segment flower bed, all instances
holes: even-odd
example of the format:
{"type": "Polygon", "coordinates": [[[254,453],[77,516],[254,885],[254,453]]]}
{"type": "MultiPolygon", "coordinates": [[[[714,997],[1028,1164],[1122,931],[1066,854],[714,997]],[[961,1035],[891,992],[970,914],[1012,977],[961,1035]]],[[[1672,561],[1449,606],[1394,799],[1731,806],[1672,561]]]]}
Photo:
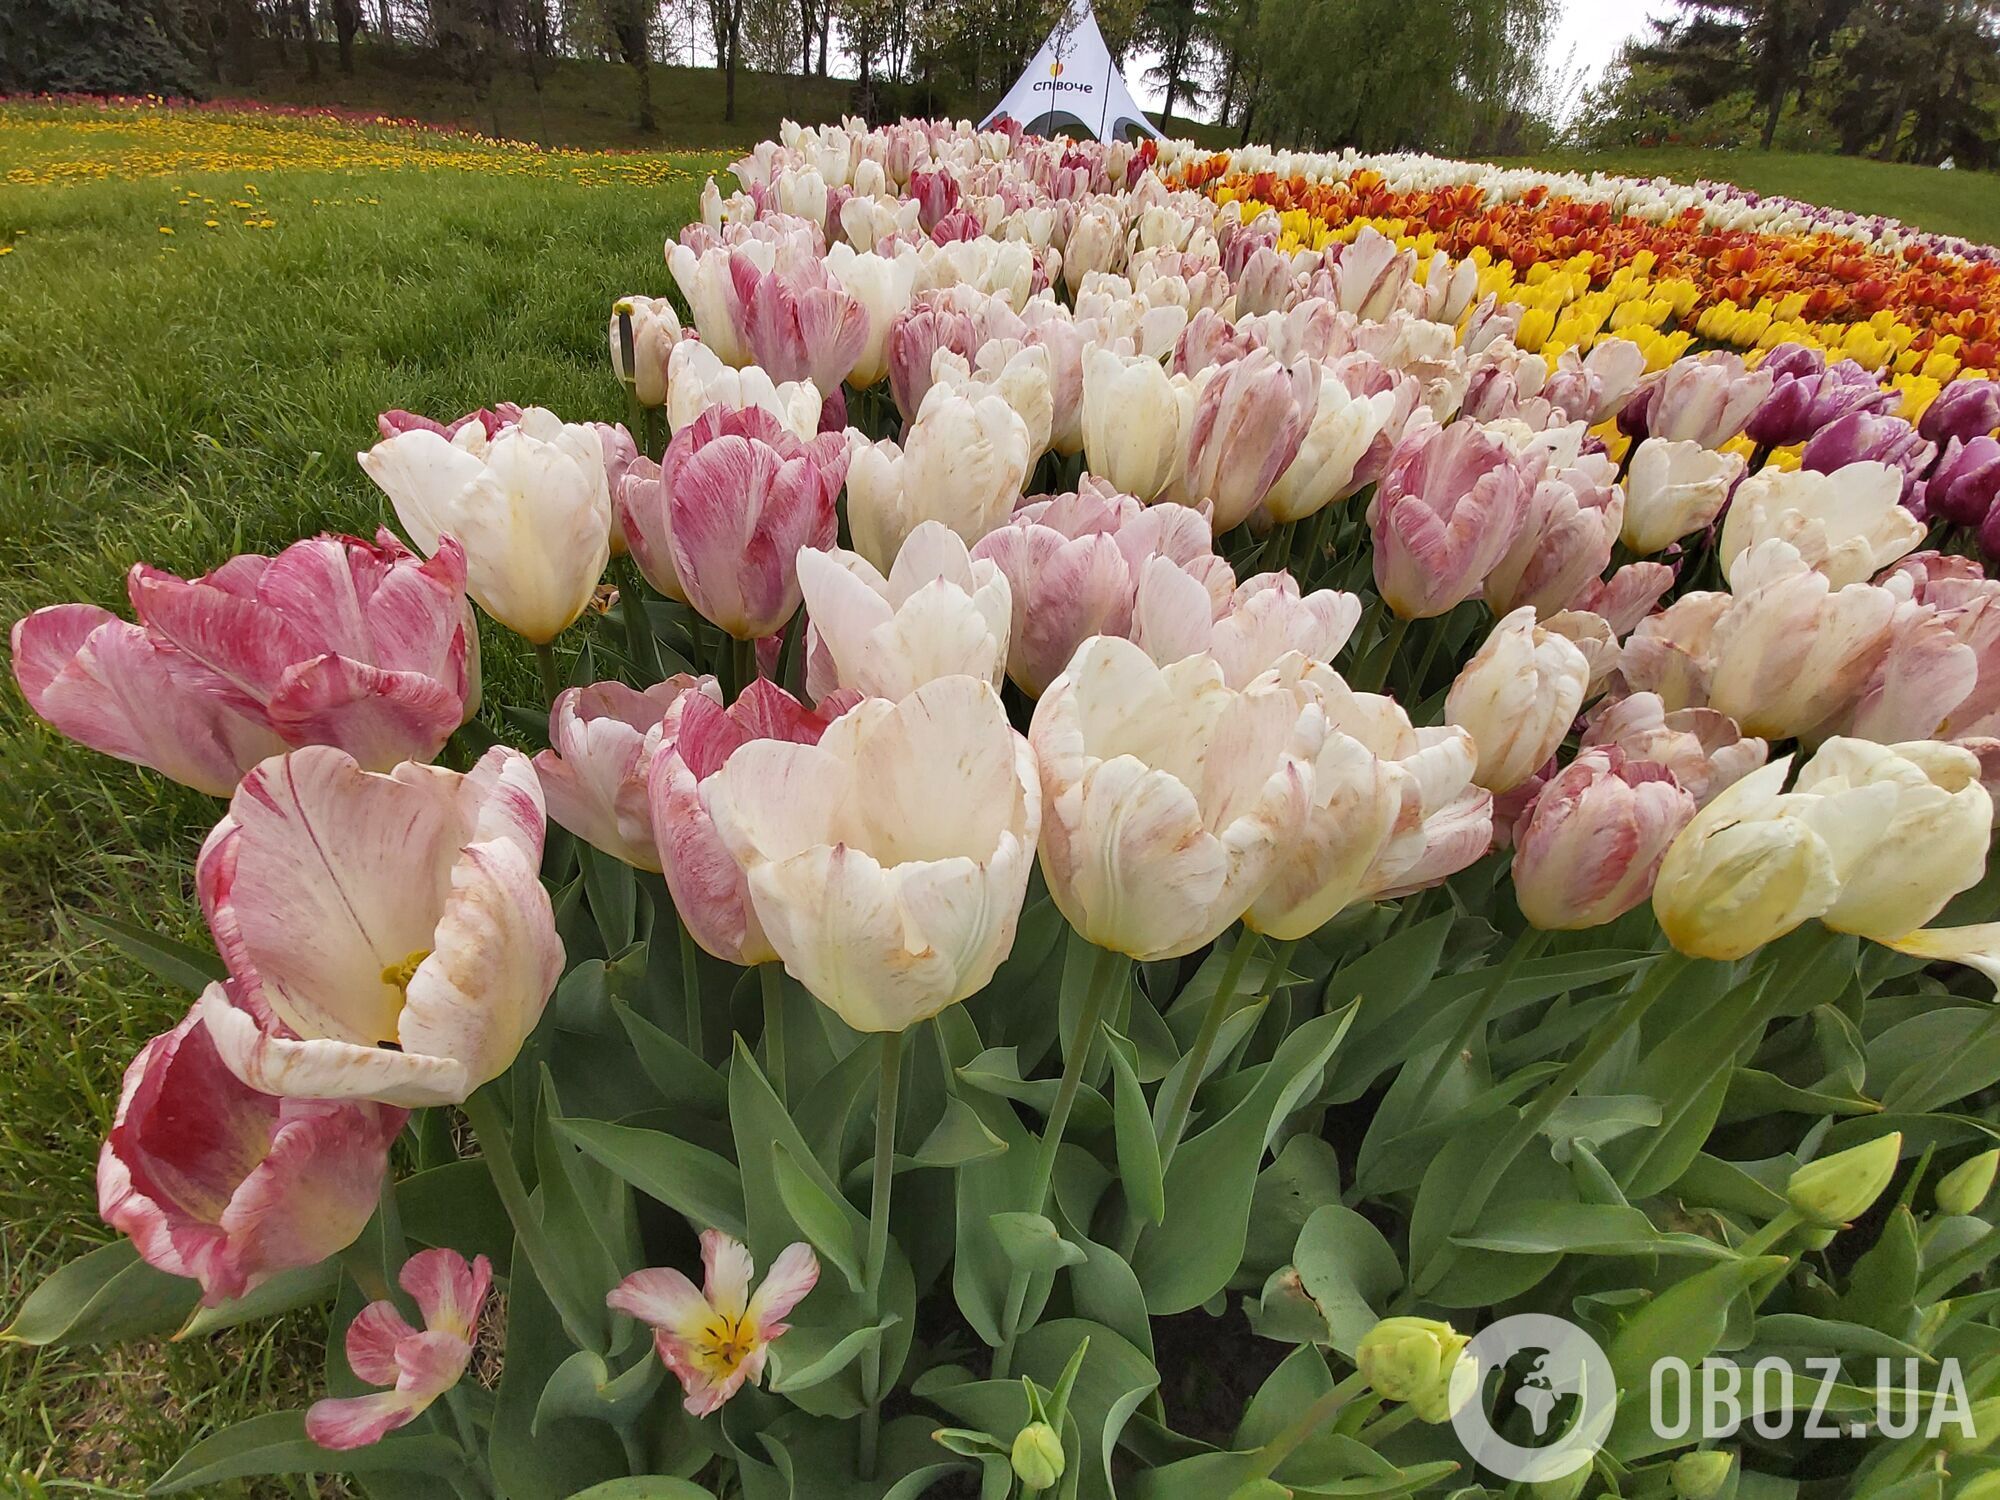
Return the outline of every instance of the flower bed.
{"type": "Polygon", "coordinates": [[[361,461],[401,535],[315,538],[187,580],[137,562],[128,619],[91,604],[53,604],[13,628],[15,678],[58,730],[226,802],[195,863],[213,952],[154,933],[143,915],[106,930],[192,1008],[133,1060],[97,1167],[103,1217],[127,1238],[71,1264],[30,1296],[10,1335],[36,1345],[186,1336],[304,1306],[329,1308],[328,1392],[194,1443],[161,1490],[231,1477],[347,1472],[370,1495],[1389,1495],[1512,1482],[1691,1500],[1829,1471],[1809,1409],[1873,1420],[1887,1354],[1957,1371],[1965,1421],[1856,1436],[1836,1464],[1878,1487],[1989,1483],[1993,1010],[1972,975],[2000,975],[1989,875],[2000,653],[1981,545],[2000,464],[2000,387],[1941,329],[1936,286],[1979,309],[1989,267],[1965,249],[1911,243],[1899,228],[1772,234],[1789,209],[1721,202],[1756,232],[1375,165],[1233,162],[960,128],[787,129],[670,242],[653,292],[612,304],[606,408],[621,424],[499,403],[466,416],[386,411],[361,461]],[[1563,1436],[1525,1468],[1467,1442],[1481,1422],[1519,1447],[1556,1437],[1484,1380],[1503,1314],[1563,1319],[1598,1347],[1610,1380],[1567,1392],[1563,1436]],[[1661,1368],[1783,1369],[1788,1393],[1741,1434],[1665,1431],[1655,1413],[1661,1368]],[[484,702],[481,630],[513,632],[534,648],[546,701],[484,702]],[[1719,322],[1730,281],[1799,299],[1753,338],[1719,322]],[[1869,309],[1856,301],[1845,259],[1893,254],[1906,269],[1869,309]]]}

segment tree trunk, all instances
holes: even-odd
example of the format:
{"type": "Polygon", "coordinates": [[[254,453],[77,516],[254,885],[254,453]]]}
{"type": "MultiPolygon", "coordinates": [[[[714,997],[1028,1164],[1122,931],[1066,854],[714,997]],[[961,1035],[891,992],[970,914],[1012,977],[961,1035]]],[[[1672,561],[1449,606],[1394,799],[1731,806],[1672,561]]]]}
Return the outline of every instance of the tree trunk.
{"type": "Polygon", "coordinates": [[[725,99],[724,122],[734,122],[736,115],[736,91],[741,15],[741,0],[730,0],[727,12],[727,52],[725,62],[725,99]]]}
{"type": "Polygon", "coordinates": [[[390,0],[377,0],[377,46],[388,46],[394,41],[392,11],[390,0]]]}
{"type": "Polygon", "coordinates": [[[1761,135],[1761,149],[1767,153],[1773,149],[1784,102],[1785,90],[1782,79],[1774,84],[1767,101],[1765,119],[1761,135]]]}
{"type": "Polygon", "coordinates": [[[653,103],[650,64],[650,47],[641,46],[633,63],[637,77],[638,93],[637,127],[641,132],[652,133],[657,129],[653,103]]]}
{"type": "Polygon", "coordinates": [[[799,0],[799,12],[801,24],[801,67],[799,76],[803,78],[811,75],[814,25],[818,7],[818,0],[799,0]]]}
{"type": "Polygon", "coordinates": [[[818,35],[817,74],[822,78],[828,77],[828,57],[829,41],[832,19],[832,0],[825,0],[820,9],[818,35]]]}
{"type": "Polygon", "coordinates": [[[338,49],[338,62],[340,70],[344,75],[352,76],[354,69],[353,46],[361,20],[359,0],[333,0],[332,8],[338,49]]]}

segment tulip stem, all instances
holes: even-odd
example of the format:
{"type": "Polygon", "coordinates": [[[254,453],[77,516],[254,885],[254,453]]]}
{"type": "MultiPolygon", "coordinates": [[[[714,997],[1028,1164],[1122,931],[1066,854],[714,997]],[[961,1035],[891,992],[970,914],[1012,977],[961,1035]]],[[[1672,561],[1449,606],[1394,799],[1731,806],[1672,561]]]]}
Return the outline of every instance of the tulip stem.
{"type": "Polygon", "coordinates": [[[702,1003],[697,948],[688,924],[676,914],[680,954],[684,1012],[688,1050],[698,1057],[703,1056],[704,1046],[702,1003]]]}
{"type": "Polygon", "coordinates": [[[765,1056],[767,1077],[781,1101],[786,1098],[786,1055],[783,1020],[783,992],[780,965],[775,962],[766,962],[758,966],[763,1008],[765,1056]]]}
{"type": "Polygon", "coordinates": [[[1528,925],[1517,936],[1482,993],[1466,1015],[1448,1045],[1435,1061],[1408,1109],[1406,1117],[1414,1126],[1422,1123],[1424,1113],[1454,1061],[1464,1053],[1474,1035],[1484,1024],[1505,989],[1525,963],[1538,956],[1547,942],[1549,933],[1528,925]]]}
{"type": "MultiPolygon", "coordinates": [[[[887,1259],[897,1113],[900,1088],[904,1032],[887,1032],[882,1038],[870,1215],[864,1275],[869,1324],[879,1324],[883,1278],[887,1259]]],[[[879,1442],[882,1375],[882,1340],[879,1335],[863,1353],[862,1382],[866,1406],[862,1415],[859,1439],[859,1466],[861,1479],[872,1480],[876,1471],[879,1442]]]]}
{"type": "Polygon", "coordinates": [[[733,702],[757,678],[758,670],[754,641],[729,637],[730,678],[729,693],[733,702]]]}
{"type": "Polygon", "coordinates": [[[1365,691],[1381,693],[1387,681],[1390,669],[1403,640],[1409,629],[1411,621],[1397,614],[1387,627],[1384,636],[1373,652],[1367,664],[1365,691]]]}
{"type": "Polygon", "coordinates": [[[562,680],[558,669],[552,643],[536,643],[533,648],[545,699],[551,707],[562,689],[562,680]]]}
{"type": "Polygon", "coordinates": [[[489,1084],[473,1092],[461,1105],[496,1189],[515,1231],[515,1250],[524,1253],[537,1280],[558,1311],[570,1337],[578,1347],[603,1352],[603,1333],[586,1311],[576,1308],[568,1292],[569,1280],[563,1273],[565,1262],[546,1235],[515,1162],[509,1128],[497,1101],[496,1084],[489,1084]]]}
{"type": "MultiPolygon", "coordinates": [[[[1213,1047],[1239,988],[1251,952],[1257,945],[1257,939],[1245,928],[1231,950],[1191,1048],[1162,1117],[1159,1146],[1163,1171],[1170,1162],[1186,1129],[1195,1096],[1204,1077],[1213,1047]]],[[[1273,981],[1294,945],[1278,945],[1267,968],[1266,983],[1273,981]]]]}
{"type": "Polygon", "coordinates": [[[1736,1249],[1736,1253],[1746,1260],[1763,1256],[1804,1222],[1803,1217],[1789,1207],[1782,1211],[1736,1249]]]}
{"type": "Polygon", "coordinates": [[[1087,1061],[1095,1046],[1098,1032],[1112,996],[1124,984],[1127,960],[1123,955],[1100,947],[1095,954],[1085,1005],[1076,1030],[1064,1050],[1064,1069],[1042,1135],[1026,1211],[1039,1214],[1045,1208],[1051,1187],[1054,1167],[1087,1061]]]}
{"type": "MultiPolygon", "coordinates": [[[[1621,1039],[1637,1023],[1693,960],[1671,949],[1657,958],[1650,970],[1607,1023],[1595,1029],[1584,1048],[1517,1119],[1488,1154],[1478,1178],[1460,1202],[1452,1220],[1451,1233],[1462,1234],[1475,1225],[1494,1190],[1516,1157],[1621,1039]]],[[[1430,1292],[1447,1272],[1457,1252],[1448,1237],[1428,1261],[1414,1287],[1419,1294],[1430,1292]]]]}

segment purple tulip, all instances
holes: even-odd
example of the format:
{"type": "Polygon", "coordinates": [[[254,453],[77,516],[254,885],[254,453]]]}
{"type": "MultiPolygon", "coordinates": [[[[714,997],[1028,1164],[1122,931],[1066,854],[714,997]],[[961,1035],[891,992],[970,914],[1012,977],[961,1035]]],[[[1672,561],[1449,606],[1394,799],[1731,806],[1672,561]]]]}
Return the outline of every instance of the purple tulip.
{"type": "Polygon", "coordinates": [[[1962,526],[1980,526],[1986,519],[2000,490],[2000,440],[1982,434],[1967,441],[1952,437],[1941,462],[1923,487],[1921,515],[1936,516],[1962,526]]]}
{"type": "Polygon", "coordinates": [[[1954,441],[1970,442],[1977,438],[1983,438],[2000,428],[2000,381],[1981,379],[1962,379],[1947,385],[1918,421],[1918,430],[1925,439],[1946,448],[1954,441]]]}
{"type": "Polygon", "coordinates": [[[1806,444],[1801,459],[1801,468],[1829,475],[1853,463],[1873,461],[1889,465],[1903,472],[1906,503],[1914,497],[1915,487],[1937,456],[1936,446],[1926,440],[1904,419],[1857,410],[1825,427],[1806,444]]]}
{"type": "Polygon", "coordinates": [[[1751,441],[1772,448],[1804,443],[1840,419],[1857,413],[1884,414],[1897,402],[1896,392],[1884,390],[1869,371],[1854,360],[1844,360],[1828,368],[1820,352],[1791,343],[1774,349],[1760,367],[1776,377],[1772,392],[1745,427],[1751,441]]]}

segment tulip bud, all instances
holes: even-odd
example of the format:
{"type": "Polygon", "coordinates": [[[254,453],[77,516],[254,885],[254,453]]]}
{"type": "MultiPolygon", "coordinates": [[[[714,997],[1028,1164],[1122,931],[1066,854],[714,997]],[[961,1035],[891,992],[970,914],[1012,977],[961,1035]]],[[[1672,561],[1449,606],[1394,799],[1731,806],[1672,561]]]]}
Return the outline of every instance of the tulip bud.
{"type": "Polygon", "coordinates": [[[1941,1436],[1946,1453],[1962,1456],[1975,1456],[1988,1450],[2000,1435],[2000,1397],[1988,1397],[1972,1404],[1968,1414],[1973,1432],[1967,1434],[1959,1421],[1944,1424],[1941,1436]]]}
{"type": "Polygon", "coordinates": [[[1792,1210],[1812,1224],[1825,1228],[1842,1228],[1865,1212],[1888,1186],[1900,1157],[1902,1138],[1898,1131],[1806,1164],[1792,1174],[1786,1186],[1786,1199],[1792,1210]]]}
{"type": "Polygon", "coordinates": [[[1545,930],[1579,930],[1603,925],[1643,902],[1650,894],[1662,858],[1678,833],[1696,813],[1695,798],[1665,768],[1650,762],[1629,759],[1616,746],[1586,750],[1540,790],[1515,832],[1514,883],[1521,910],[1533,926],[1545,930]]]}
{"type": "Polygon", "coordinates": [[[1012,1444],[1010,1460],[1014,1473],[1026,1490],[1037,1492],[1051,1489],[1065,1473],[1066,1461],[1060,1437],[1048,1423],[1034,1422],[1020,1430],[1012,1444]]]}
{"type": "Polygon", "coordinates": [[[1944,1176],[1937,1185],[1934,1196],[1938,1207],[1947,1214],[1968,1215],[1975,1213],[1991,1191],[2000,1162],[2000,1149],[1993,1149],[1971,1158],[1944,1176]]]}
{"type": "Polygon", "coordinates": [[[1377,1393],[1388,1400],[1410,1403],[1421,1421],[1443,1424],[1471,1397],[1476,1366],[1463,1352],[1470,1340],[1445,1322],[1413,1317],[1393,1317],[1377,1323],[1360,1341],[1355,1356],[1358,1369],[1377,1393]]]}
{"type": "Polygon", "coordinates": [[[1578,1500],[1594,1471],[1592,1464],[1585,1462],[1557,1477],[1528,1483],[1527,1491],[1532,1500],[1578,1500]]]}
{"type": "Polygon", "coordinates": [[[1682,1454],[1673,1464],[1670,1471],[1670,1481],[1677,1500],[1714,1500],[1721,1492],[1729,1476],[1735,1456],[1728,1450],[1704,1450],[1682,1454]]]}

